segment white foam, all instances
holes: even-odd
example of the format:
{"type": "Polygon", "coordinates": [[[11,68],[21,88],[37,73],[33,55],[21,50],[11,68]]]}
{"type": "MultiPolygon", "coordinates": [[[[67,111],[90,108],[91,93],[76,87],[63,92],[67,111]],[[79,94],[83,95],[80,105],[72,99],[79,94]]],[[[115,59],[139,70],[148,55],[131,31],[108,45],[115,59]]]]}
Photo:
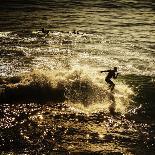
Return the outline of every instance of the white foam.
{"type": "Polygon", "coordinates": [[[0,37],[7,38],[8,36],[11,32],[0,32],[0,37]]]}
{"type": "Polygon", "coordinates": [[[76,112],[82,112],[88,114],[88,115],[92,113],[101,111],[108,112],[109,112],[109,108],[112,107],[115,109],[115,112],[119,112],[123,114],[127,112],[129,107],[132,102],[131,97],[134,93],[132,89],[127,85],[119,81],[115,81],[116,86],[113,92],[112,93],[109,89],[108,91],[108,86],[104,80],[104,76],[97,71],[94,70],[89,68],[90,69],[89,71],[87,67],[84,69],[78,69],[67,71],[69,70],[64,70],[60,71],[56,70],[52,71],[42,71],[43,74],[47,76],[50,79],[53,86],[57,87],[57,85],[62,85],[65,87],[66,97],[67,99],[65,103],[69,105],[72,110],[76,112]]]}

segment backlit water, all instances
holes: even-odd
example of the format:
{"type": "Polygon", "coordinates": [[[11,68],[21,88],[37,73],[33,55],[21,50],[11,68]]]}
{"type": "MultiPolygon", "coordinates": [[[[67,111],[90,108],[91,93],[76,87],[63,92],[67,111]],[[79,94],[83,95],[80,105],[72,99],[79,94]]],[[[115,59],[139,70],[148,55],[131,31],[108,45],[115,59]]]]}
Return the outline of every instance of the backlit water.
{"type": "Polygon", "coordinates": [[[76,1],[68,0],[35,0],[23,1],[7,0],[0,3],[0,95],[0,149],[1,153],[27,154],[79,154],[83,153],[114,154],[144,154],[155,155],[155,44],[155,2],[150,0],[146,1],[140,0],[96,0],[76,1]],[[116,66],[118,67],[119,74],[118,79],[113,80],[116,86],[113,92],[110,92],[104,79],[107,73],[100,73],[101,70],[111,69],[116,66]],[[51,31],[49,34],[43,34],[41,31],[42,26],[51,31]]]}

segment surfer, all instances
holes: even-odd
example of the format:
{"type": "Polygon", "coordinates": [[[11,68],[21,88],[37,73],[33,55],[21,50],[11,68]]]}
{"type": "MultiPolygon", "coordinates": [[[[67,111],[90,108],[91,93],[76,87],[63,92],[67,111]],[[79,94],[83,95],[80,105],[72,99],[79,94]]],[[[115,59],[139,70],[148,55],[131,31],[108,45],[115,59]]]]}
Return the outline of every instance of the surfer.
{"type": "Polygon", "coordinates": [[[116,79],[119,73],[117,73],[117,67],[113,67],[115,68],[112,70],[99,71],[102,73],[103,72],[108,72],[107,76],[106,76],[105,80],[109,85],[109,89],[110,87],[111,91],[114,89],[115,85],[111,80],[111,78],[112,78],[116,79]]]}
{"type": "Polygon", "coordinates": [[[47,34],[49,33],[49,30],[47,30],[44,28],[41,29],[42,33],[47,34]]]}

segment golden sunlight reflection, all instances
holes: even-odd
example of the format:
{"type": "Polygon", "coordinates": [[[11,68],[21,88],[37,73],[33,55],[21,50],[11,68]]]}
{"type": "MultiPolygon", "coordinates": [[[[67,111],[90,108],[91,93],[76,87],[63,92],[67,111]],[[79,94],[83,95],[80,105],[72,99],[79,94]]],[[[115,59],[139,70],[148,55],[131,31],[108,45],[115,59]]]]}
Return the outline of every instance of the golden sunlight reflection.
{"type": "Polygon", "coordinates": [[[0,34],[0,63],[0,103],[0,147],[3,154],[77,154],[132,154],[154,154],[155,138],[154,131],[155,127],[154,118],[154,77],[155,73],[154,56],[155,47],[154,44],[154,23],[155,19],[154,12],[154,7],[149,0],[148,2],[133,0],[129,3],[125,0],[117,1],[105,1],[101,0],[93,1],[63,1],[37,0],[36,5],[22,5],[15,3],[8,3],[8,9],[0,4],[0,27],[2,28],[0,34]],[[111,80],[116,84],[114,90],[110,91],[108,85],[105,80],[107,73],[100,74],[102,70],[108,70],[113,68],[114,66],[118,67],[119,77],[111,80]],[[46,32],[40,29],[45,26],[46,32]]]}

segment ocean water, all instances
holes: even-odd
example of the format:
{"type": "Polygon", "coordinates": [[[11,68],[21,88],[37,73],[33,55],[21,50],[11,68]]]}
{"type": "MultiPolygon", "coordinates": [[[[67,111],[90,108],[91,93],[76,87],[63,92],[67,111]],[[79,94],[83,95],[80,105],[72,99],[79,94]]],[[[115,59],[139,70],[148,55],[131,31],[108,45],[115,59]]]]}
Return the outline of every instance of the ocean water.
{"type": "Polygon", "coordinates": [[[0,154],[7,154],[93,154],[112,154],[151,155],[155,155],[155,2],[152,0],[145,1],[141,0],[53,0],[7,0],[1,2],[0,7],[0,121],[0,154]],[[106,73],[100,73],[101,70],[111,69],[116,66],[118,69],[119,75],[117,79],[113,80],[116,85],[112,93],[105,81],[106,73]],[[51,32],[44,34],[40,31],[43,27],[51,32]]]}

